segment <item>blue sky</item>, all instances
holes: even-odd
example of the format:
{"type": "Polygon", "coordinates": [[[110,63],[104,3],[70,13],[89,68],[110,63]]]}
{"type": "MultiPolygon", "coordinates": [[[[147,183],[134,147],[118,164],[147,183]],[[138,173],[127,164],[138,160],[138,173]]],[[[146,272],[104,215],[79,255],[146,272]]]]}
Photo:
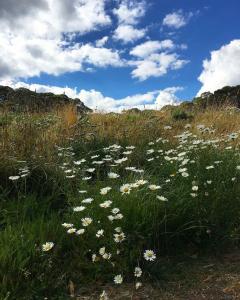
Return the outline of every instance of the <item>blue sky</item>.
{"type": "Polygon", "coordinates": [[[3,29],[0,35],[0,84],[6,84],[16,87],[23,86],[41,91],[66,92],[69,96],[80,97],[87,105],[104,110],[120,110],[124,108],[139,107],[160,108],[166,104],[172,104],[191,99],[199,92],[213,91],[226,85],[240,84],[240,2],[236,0],[183,0],[179,1],[167,0],[150,0],[146,1],[126,0],[72,0],[71,4],[66,0],[25,0],[20,3],[16,0],[9,1],[3,0],[0,4],[0,24],[3,29]]]}

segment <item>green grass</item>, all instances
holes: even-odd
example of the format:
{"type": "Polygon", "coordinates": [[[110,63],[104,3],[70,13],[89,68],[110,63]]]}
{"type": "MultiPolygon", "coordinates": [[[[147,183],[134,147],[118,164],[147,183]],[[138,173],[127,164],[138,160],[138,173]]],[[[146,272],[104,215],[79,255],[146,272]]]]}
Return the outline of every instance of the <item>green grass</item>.
{"type": "MultiPolygon", "coordinates": [[[[83,143],[76,139],[70,141],[71,149],[67,148],[53,153],[51,162],[45,161],[43,157],[29,157],[24,164],[12,159],[1,161],[0,174],[1,182],[0,207],[0,299],[42,299],[47,296],[51,299],[68,299],[67,287],[70,280],[78,286],[111,282],[115,274],[123,274],[125,283],[134,281],[133,271],[136,266],[141,265],[144,279],[165,277],[162,273],[161,262],[170,255],[184,256],[196,253],[217,253],[239,244],[240,236],[240,171],[236,167],[240,165],[239,153],[237,149],[225,149],[232,143],[225,140],[212,144],[207,136],[199,144],[192,141],[203,137],[189,136],[184,144],[173,137],[169,131],[169,142],[163,139],[149,146],[150,137],[140,141],[127,161],[117,166],[110,166],[113,162],[108,162],[101,165],[93,165],[92,161],[101,159],[110,152],[102,148],[109,146],[105,140],[99,138],[83,143]],[[61,224],[65,222],[74,224],[77,229],[82,228],[81,217],[90,217],[94,220],[86,229],[84,235],[68,234],[61,224]],[[122,195],[119,189],[123,184],[135,182],[140,179],[148,180],[146,184],[132,189],[129,194],[122,195]],[[113,239],[114,228],[120,226],[127,239],[118,245],[113,239]],[[124,217],[111,223],[107,217],[113,208],[119,208],[124,217]],[[158,256],[155,262],[144,261],[143,253],[147,249],[153,249],[158,256]],[[16,181],[9,180],[9,176],[18,175],[22,166],[28,166],[29,171],[27,176],[16,181]],[[83,199],[93,197],[94,202],[85,205],[86,209],[81,212],[73,212],[73,207],[80,206],[83,199]],[[98,251],[103,245],[112,255],[111,261],[105,260],[98,255],[98,251]],[[48,252],[42,252],[42,244],[48,241],[54,243],[54,247],[48,252]],[[86,168],[96,168],[91,179],[87,181],[81,179],[87,175],[86,168]],[[144,173],[136,173],[125,170],[129,166],[144,169],[144,173]],[[102,208],[98,205],[106,200],[112,200],[111,208],[102,208]],[[119,179],[110,179],[107,174],[110,170],[120,175],[119,179]],[[106,195],[100,195],[100,189],[109,186],[113,189],[106,195]],[[152,191],[148,188],[149,184],[161,185],[161,190],[152,191]],[[101,239],[96,239],[96,232],[100,229],[104,229],[105,233],[101,239]],[[187,168],[188,177],[183,177],[178,171],[182,168],[187,168]],[[95,252],[98,256],[100,261],[93,263],[92,257],[95,252]],[[157,194],[165,197],[169,200],[164,202],[157,199],[157,194]],[[83,158],[87,160],[80,165],[73,164],[83,158]],[[147,154],[147,149],[154,149],[153,154],[147,154]],[[87,194],[80,194],[78,190],[87,190],[87,194]],[[183,166],[181,157],[188,160],[183,166]],[[74,172],[75,178],[66,178],[74,172]],[[195,186],[199,187],[197,191],[191,190],[195,186]],[[116,255],[117,249],[121,250],[120,255],[116,255]],[[98,158],[90,159],[97,154],[98,158]],[[209,165],[215,168],[206,169],[209,165]]],[[[110,153],[114,160],[123,157],[125,149],[110,153]]],[[[131,145],[127,138],[121,146],[131,145]]]]}

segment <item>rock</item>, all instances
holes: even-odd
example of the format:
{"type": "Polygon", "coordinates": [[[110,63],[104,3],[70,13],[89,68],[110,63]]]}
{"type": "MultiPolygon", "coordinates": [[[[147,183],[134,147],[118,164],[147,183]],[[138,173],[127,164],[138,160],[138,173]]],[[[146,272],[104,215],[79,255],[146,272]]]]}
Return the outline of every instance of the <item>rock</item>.
{"type": "Polygon", "coordinates": [[[65,105],[70,104],[76,106],[78,112],[81,113],[89,112],[92,110],[85,106],[81,100],[77,98],[73,99],[64,94],[60,95],[56,95],[52,93],[39,93],[31,91],[25,88],[19,88],[15,90],[7,86],[0,86],[0,105],[6,107],[12,111],[25,111],[34,112],[51,111],[52,109],[59,108],[65,105]]]}
{"type": "Polygon", "coordinates": [[[217,90],[213,93],[207,92],[204,93],[199,97],[194,98],[193,101],[194,105],[204,109],[210,106],[219,107],[226,106],[230,106],[238,108],[240,108],[240,85],[232,87],[228,86],[227,86],[221,89],[217,90]]]}

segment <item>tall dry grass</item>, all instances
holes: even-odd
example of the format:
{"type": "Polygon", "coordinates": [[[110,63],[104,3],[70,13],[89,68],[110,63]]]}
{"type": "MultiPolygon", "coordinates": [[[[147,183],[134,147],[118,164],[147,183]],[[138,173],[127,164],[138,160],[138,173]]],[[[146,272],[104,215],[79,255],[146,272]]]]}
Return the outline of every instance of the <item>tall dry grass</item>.
{"type": "Polygon", "coordinates": [[[187,123],[190,123],[193,128],[200,124],[216,129],[212,136],[219,137],[230,132],[235,132],[239,131],[240,117],[240,113],[233,110],[210,108],[205,111],[200,111],[195,113],[192,120],[183,120],[177,121],[173,119],[170,111],[154,111],[132,112],[126,112],[121,114],[109,113],[111,114],[93,113],[83,117],[78,114],[75,107],[69,105],[61,108],[50,113],[37,112],[33,113],[15,113],[7,111],[0,112],[0,158],[12,156],[22,160],[34,156],[42,156],[47,160],[51,161],[53,152],[56,145],[61,146],[66,146],[71,139],[93,138],[98,141],[105,141],[109,143],[113,142],[139,144],[161,136],[170,138],[182,131],[187,123]],[[171,135],[163,127],[167,125],[172,126],[171,135]]]}
{"type": "MultiPolygon", "coordinates": [[[[137,144],[143,140],[150,140],[160,135],[168,137],[168,132],[162,129],[166,125],[172,126],[170,138],[183,130],[185,125],[189,123],[193,127],[202,124],[206,126],[215,129],[213,136],[218,137],[227,133],[240,131],[240,113],[232,109],[223,108],[219,109],[213,108],[209,108],[208,110],[196,112],[191,120],[184,120],[176,121],[173,119],[170,111],[148,111],[137,113],[132,112],[130,113],[127,112],[122,114],[105,114],[95,113],[90,115],[90,122],[96,127],[96,135],[101,138],[107,140],[115,140],[121,142],[125,140],[130,140],[133,144],[137,144]]],[[[198,134],[197,130],[195,134],[198,134]]]]}
{"type": "Polygon", "coordinates": [[[36,112],[34,113],[14,113],[7,110],[0,112],[0,155],[2,158],[12,156],[21,159],[27,158],[32,155],[39,155],[49,159],[51,159],[53,151],[56,145],[65,145],[68,141],[75,133],[77,129],[76,126],[78,119],[76,108],[72,106],[65,106],[51,113],[36,112]]]}
{"type": "MultiPolygon", "coordinates": [[[[65,107],[50,113],[19,113],[3,112],[0,116],[0,222],[0,299],[67,299],[67,286],[70,279],[79,288],[82,284],[112,282],[114,274],[123,274],[125,280],[133,280],[133,271],[136,264],[144,268],[144,278],[162,278],[168,270],[162,263],[174,254],[181,255],[180,259],[208,251],[211,255],[217,250],[239,245],[240,238],[239,213],[240,194],[239,171],[236,167],[240,165],[239,156],[235,148],[225,149],[231,142],[224,144],[224,149],[206,146],[204,142],[194,147],[195,135],[186,143],[173,138],[178,133],[183,133],[187,123],[191,123],[191,133],[201,136],[201,132],[196,129],[196,125],[203,124],[208,127],[216,128],[212,135],[216,137],[239,131],[240,114],[225,110],[211,110],[196,113],[191,120],[175,120],[170,111],[145,111],[140,113],[128,112],[121,114],[103,114],[95,113],[85,116],[79,116],[73,107],[65,107]],[[114,227],[120,225],[126,234],[126,239],[121,246],[117,245],[121,250],[120,260],[113,261],[114,269],[104,259],[92,264],[90,249],[97,253],[103,245],[114,254],[116,250],[116,245],[112,238],[114,227]],[[82,227],[81,220],[83,216],[90,217],[94,220],[83,236],[69,235],[61,224],[68,221],[78,228],[82,227]],[[124,146],[132,144],[137,145],[123,165],[112,166],[112,162],[97,165],[95,159],[102,160],[109,154],[115,160],[127,155],[124,146]],[[109,210],[98,205],[108,198],[123,214],[123,219],[109,222],[109,210]],[[130,184],[141,178],[147,180],[145,185],[138,189],[133,188],[129,194],[121,195],[120,188],[123,184],[130,184]],[[157,254],[157,261],[147,265],[142,255],[144,249],[153,249],[157,254]],[[83,213],[72,210],[86,197],[94,198],[92,205],[87,205],[83,213]],[[117,152],[105,152],[110,143],[119,143],[123,147],[117,152]],[[53,249],[48,253],[42,252],[42,247],[47,241],[55,243],[53,249]],[[27,161],[9,167],[8,157],[13,157],[27,161]],[[126,166],[143,169],[145,173],[133,174],[126,170],[126,166]],[[112,188],[109,198],[100,194],[100,189],[107,186],[112,188]],[[90,166],[97,169],[89,181],[85,179],[90,166]],[[96,239],[96,232],[101,228],[105,230],[103,239],[96,239]],[[110,171],[116,172],[121,177],[113,179],[108,176],[110,171]],[[155,142],[158,137],[165,137],[169,139],[169,144],[165,141],[155,142]],[[12,178],[23,174],[22,166],[28,174],[16,180],[12,178]],[[149,188],[149,184],[162,186],[156,191],[149,188]],[[157,199],[156,194],[166,197],[167,201],[157,199]],[[181,169],[186,167],[188,174],[183,176],[181,169]],[[56,150],[56,146],[73,147],[56,150]],[[150,147],[154,150],[151,156],[147,155],[150,147]],[[172,130],[165,130],[163,126],[171,126],[172,130]],[[81,165],[75,164],[83,159],[86,161],[81,165]],[[78,192],[87,191],[85,196],[78,192]],[[36,157],[44,157],[39,162],[36,157]],[[89,137],[94,140],[89,143],[89,137]],[[211,169],[205,168],[212,165],[211,169]],[[170,156],[171,160],[165,158],[170,156]]],[[[212,139],[207,132],[206,140],[212,139]]]]}

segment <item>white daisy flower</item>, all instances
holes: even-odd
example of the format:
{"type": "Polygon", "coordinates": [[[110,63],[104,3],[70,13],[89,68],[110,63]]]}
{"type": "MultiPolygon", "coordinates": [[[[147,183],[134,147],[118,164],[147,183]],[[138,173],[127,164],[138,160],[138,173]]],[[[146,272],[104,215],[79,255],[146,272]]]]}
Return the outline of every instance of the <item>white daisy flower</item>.
{"type": "Polygon", "coordinates": [[[82,222],[82,226],[86,227],[91,224],[93,220],[91,219],[93,218],[86,217],[81,219],[82,222]]]}
{"type": "Polygon", "coordinates": [[[93,173],[95,170],[95,168],[90,168],[85,170],[88,171],[86,172],[93,173]]]}
{"type": "Polygon", "coordinates": [[[123,279],[122,275],[118,274],[120,275],[116,275],[114,278],[114,283],[117,284],[122,284],[123,280],[123,279]]]}
{"type": "Polygon", "coordinates": [[[90,176],[88,177],[83,177],[82,179],[83,181],[87,181],[91,179],[93,177],[90,176]]]}
{"type": "Polygon", "coordinates": [[[135,267],[134,274],[135,277],[141,277],[142,273],[142,271],[140,267],[135,267]]]}
{"type": "Polygon", "coordinates": [[[161,201],[166,202],[169,200],[166,198],[167,197],[157,195],[156,198],[161,201]]]}
{"type": "Polygon", "coordinates": [[[67,230],[68,235],[69,234],[72,234],[76,232],[76,228],[71,228],[67,230]]]}
{"type": "Polygon", "coordinates": [[[97,260],[97,255],[96,254],[92,254],[92,262],[96,262],[97,260]]]}
{"type": "Polygon", "coordinates": [[[102,258],[106,260],[110,260],[112,256],[111,253],[104,253],[102,256],[102,258]]]}
{"type": "Polygon", "coordinates": [[[91,203],[95,200],[92,198],[87,198],[81,201],[81,202],[86,204],[91,203]]]}
{"type": "Polygon", "coordinates": [[[78,192],[82,194],[87,193],[87,191],[85,190],[79,190],[78,192]]]}
{"type": "Polygon", "coordinates": [[[113,214],[118,214],[120,211],[120,209],[118,208],[113,208],[112,211],[113,214]]]}
{"type": "Polygon", "coordinates": [[[132,151],[127,151],[123,152],[124,155],[128,155],[132,154],[132,151]]]}
{"type": "Polygon", "coordinates": [[[112,215],[109,215],[108,218],[111,222],[116,218],[112,215]]]}
{"type": "Polygon", "coordinates": [[[99,253],[101,256],[105,254],[106,250],[106,249],[107,248],[103,247],[99,249],[99,253]]]}
{"type": "Polygon", "coordinates": [[[82,229],[77,230],[76,233],[77,235],[81,235],[84,234],[85,230],[85,229],[82,228],[82,229]]]}
{"type": "Polygon", "coordinates": [[[206,168],[207,170],[212,169],[214,169],[214,166],[210,165],[211,166],[206,166],[206,168]]]}
{"type": "Polygon", "coordinates": [[[197,194],[195,193],[190,193],[190,194],[193,198],[197,197],[197,194]]]}
{"type": "Polygon", "coordinates": [[[156,255],[153,250],[145,250],[144,255],[145,260],[150,261],[154,261],[156,259],[156,255]]]}
{"type": "Polygon", "coordinates": [[[84,210],[85,210],[85,206],[76,206],[78,207],[74,207],[73,210],[75,212],[80,212],[84,210]]]}
{"type": "Polygon", "coordinates": [[[107,208],[111,206],[112,202],[113,201],[108,200],[102,203],[98,205],[103,208],[107,208]]]}
{"type": "Polygon", "coordinates": [[[9,176],[9,179],[13,181],[15,181],[19,179],[21,177],[19,176],[9,176]]]}
{"type": "Polygon", "coordinates": [[[46,242],[46,243],[42,245],[42,251],[46,252],[50,250],[54,247],[54,243],[52,242],[46,242]]]}
{"type": "Polygon", "coordinates": [[[137,291],[142,285],[142,283],[140,282],[136,282],[135,287],[137,291]]]}
{"type": "Polygon", "coordinates": [[[72,223],[63,223],[62,226],[66,228],[70,228],[74,226],[72,223]]]}
{"type": "Polygon", "coordinates": [[[99,300],[109,300],[109,298],[105,290],[104,289],[100,296],[99,300]]]}
{"type": "Polygon", "coordinates": [[[115,215],[115,219],[118,220],[122,219],[123,218],[123,214],[119,213],[115,215]]]}
{"type": "Polygon", "coordinates": [[[126,238],[125,234],[123,232],[119,234],[114,234],[114,240],[116,243],[120,243],[124,241],[126,238]]]}
{"type": "Polygon", "coordinates": [[[192,190],[194,191],[198,191],[199,187],[197,186],[192,186],[192,190]]]}
{"type": "Polygon", "coordinates": [[[114,179],[121,177],[119,176],[121,175],[117,175],[119,174],[113,172],[109,172],[108,175],[109,178],[114,179]]]}
{"type": "Polygon", "coordinates": [[[100,192],[101,195],[105,195],[113,188],[109,187],[105,187],[101,189],[100,192]]]}
{"type": "Polygon", "coordinates": [[[161,189],[161,186],[152,184],[153,185],[149,185],[148,188],[153,191],[156,190],[161,189]]]}
{"type": "Polygon", "coordinates": [[[104,236],[104,230],[102,229],[100,230],[98,230],[96,234],[96,237],[99,238],[103,236],[104,236]]]}
{"type": "Polygon", "coordinates": [[[129,184],[125,184],[120,187],[120,192],[123,194],[129,194],[131,190],[131,185],[129,184]]]}

